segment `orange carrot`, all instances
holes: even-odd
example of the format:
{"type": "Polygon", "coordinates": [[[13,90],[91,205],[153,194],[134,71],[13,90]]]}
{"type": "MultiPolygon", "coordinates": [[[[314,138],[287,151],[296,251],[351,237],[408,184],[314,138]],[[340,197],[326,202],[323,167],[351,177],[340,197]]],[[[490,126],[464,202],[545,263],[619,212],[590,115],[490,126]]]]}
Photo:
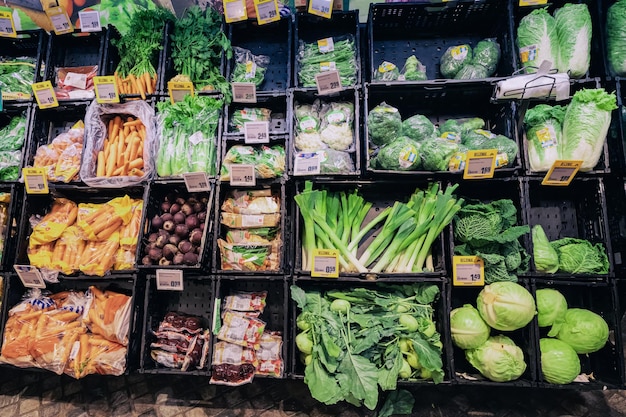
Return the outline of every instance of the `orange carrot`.
{"type": "Polygon", "coordinates": [[[96,176],[100,177],[105,175],[105,160],[104,153],[105,152],[102,151],[98,152],[97,165],[97,171],[96,176]]]}

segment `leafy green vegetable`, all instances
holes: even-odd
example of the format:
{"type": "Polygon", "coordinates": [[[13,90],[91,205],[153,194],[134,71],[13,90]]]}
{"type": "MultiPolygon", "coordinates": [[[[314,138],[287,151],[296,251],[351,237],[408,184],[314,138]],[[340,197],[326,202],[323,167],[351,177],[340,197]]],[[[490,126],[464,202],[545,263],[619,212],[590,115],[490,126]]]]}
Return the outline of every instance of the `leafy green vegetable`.
{"type": "Polygon", "coordinates": [[[340,76],[341,85],[345,87],[354,85],[357,81],[357,72],[356,51],[355,42],[353,36],[349,35],[345,37],[333,38],[333,43],[334,49],[331,51],[327,51],[319,46],[317,42],[311,43],[300,42],[298,54],[298,61],[300,66],[298,74],[299,80],[302,87],[316,87],[315,76],[318,73],[335,69],[339,72],[340,76]]]}
{"type": "Polygon", "coordinates": [[[264,82],[266,69],[269,63],[270,59],[268,56],[260,55],[256,56],[246,49],[238,47],[234,47],[235,59],[235,67],[231,76],[231,82],[252,82],[258,87],[264,82]]]}
{"type": "Polygon", "coordinates": [[[485,68],[486,73],[485,77],[472,77],[475,78],[485,78],[494,74],[501,56],[501,49],[499,44],[495,38],[490,38],[481,40],[477,43],[473,51],[472,65],[479,65],[485,68]]]}
{"type": "Polygon", "coordinates": [[[411,414],[414,406],[415,400],[412,394],[406,390],[400,389],[389,393],[377,417],[389,417],[393,415],[411,414]]]}
{"type": "Polygon", "coordinates": [[[410,55],[405,62],[404,66],[402,70],[402,75],[405,81],[424,81],[428,79],[426,73],[426,68],[414,55],[410,55]]]}
{"type": "Polygon", "coordinates": [[[22,151],[0,151],[0,180],[7,181],[14,181],[18,180],[22,161],[22,151]]]}
{"type": "Polygon", "coordinates": [[[454,78],[465,64],[471,62],[473,55],[471,46],[467,44],[448,47],[440,59],[440,71],[444,78],[454,78]]]}
{"type": "Polygon", "coordinates": [[[626,76],[626,0],[618,0],[608,8],[606,16],[607,53],[609,66],[611,70],[616,76],[626,76]]]}
{"type": "Polygon", "coordinates": [[[4,58],[0,56],[0,89],[5,100],[9,98],[18,97],[28,98],[32,95],[31,85],[34,81],[35,77],[35,66],[34,59],[26,57],[14,59],[12,58],[4,58]]]}
{"type": "Polygon", "coordinates": [[[241,133],[245,133],[245,123],[248,122],[265,121],[269,122],[271,119],[271,110],[266,108],[246,107],[245,108],[234,110],[231,115],[229,123],[229,127],[230,131],[241,133]]]}
{"type": "Polygon", "coordinates": [[[551,273],[555,273],[559,267],[559,259],[556,251],[550,243],[541,225],[535,225],[532,229],[533,257],[536,269],[538,272],[551,273]]]}
{"type": "Polygon", "coordinates": [[[101,0],[99,4],[95,4],[89,7],[99,11],[103,20],[116,27],[123,36],[128,35],[133,29],[133,16],[138,12],[146,10],[154,10],[158,8],[152,0],[139,0],[131,2],[128,2],[124,0],[101,0]]]}
{"type": "Polygon", "coordinates": [[[0,151],[15,151],[21,149],[25,141],[26,129],[26,117],[23,115],[19,115],[11,118],[8,124],[0,129],[0,151]]]}
{"type": "Polygon", "coordinates": [[[467,63],[455,74],[454,79],[466,80],[487,78],[489,75],[488,71],[483,65],[471,63],[467,63]]]}
{"type": "Polygon", "coordinates": [[[419,151],[419,143],[403,135],[392,142],[381,147],[373,162],[374,166],[380,169],[402,171],[417,170],[420,164],[419,151]]]}
{"type": "Polygon", "coordinates": [[[401,131],[402,135],[417,141],[421,141],[433,138],[436,134],[436,126],[424,115],[417,114],[408,118],[403,121],[401,131]]]}
{"type": "Polygon", "coordinates": [[[608,324],[601,316],[589,310],[577,308],[571,308],[566,311],[564,321],[555,323],[547,336],[553,336],[569,345],[579,354],[593,353],[603,348],[608,340],[609,332],[608,324]]]}
{"type": "Polygon", "coordinates": [[[390,62],[384,61],[378,67],[375,71],[373,79],[377,81],[397,81],[400,74],[400,71],[396,65],[390,62]]]}
{"type": "Polygon", "coordinates": [[[459,144],[443,139],[434,139],[432,140],[428,140],[421,142],[420,148],[420,152],[422,160],[422,165],[425,171],[447,171],[449,162],[452,156],[459,150],[459,144]]]}
{"type": "Polygon", "coordinates": [[[527,73],[535,73],[544,60],[552,62],[552,68],[557,68],[559,53],[559,45],[557,36],[555,19],[550,15],[546,9],[541,8],[534,10],[522,18],[517,29],[517,42],[520,54],[521,62],[527,73]]]}
{"type": "Polygon", "coordinates": [[[567,344],[557,339],[547,338],[540,338],[541,369],[544,379],[548,382],[554,384],[568,384],[574,380],[581,372],[581,367],[579,358],[575,350],[567,344]]]}
{"type": "Polygon", "coordinates": [[[496,168],[499,168],[511,165],[516,161],[516,158],[519,151],[519,147],[515,141],[503,135],[495,135],[495,136],[485,141],[482,146],[486,149],[496,149],[498,153],[496,160],[496,168]]]}
{"type": "Polygon", "coordinates": [[[570,3],[565,3],[562,7],[556,10],[554,14],[556,30],[559,46],[559,53],[557,63],[560,72],[568,72],[571,78],[581,78],[587,73],[590,63],[590,57],[592,30],[592,23],[587,4],[583,3],[574,4],[570,3]]]}
{"type": "Polygon", "coordinates": [[[447,119],[440,127],[440,133],[439,138],[447,140],[452,142],[461,143],[461,136],[463,129],[461,125],[458,120],[454,119],[447,119]]]}
{"type": "Polygon", "coordinates": [[[559,159],[558,150],[558,145],[562,140],[562,123],[565,115],[566,107],[557,105],[553,106],[545,104],[540,104],[527,111],[524,118],[524,122],[526,126],[526,139],[528,147],[528,157],[531,170],[537,172],[548,171],[557,159],[559,159]]]}
{"type": "Polygon", "coordinates": [[[494,382],[506,382],[518,379],[523,374],[527,367],[522,350],[508,337],[503,335],[492,336],[482,345],[477,348],[466,350],[465,355],[468,361],[484,376],[494,382]]]}
{"type": "Polygon", "coordinates": [[[484,287],[479,294],[477,301],[477,307],[483,320],[492,328],[503,331],[511,331],[519,329],[527,325],[532,319],[536,313],[534,299],[528,290],[519,284],[512,282],[495,282],[484,287]]]}
{"type": "Polygon", "coordinates": [[[490,328],[481,317],[479,312],[471,304],[466,304],[460,307],[453,309],[450,314],[450,328],[453,343],[462,349],[470,349],[477,348],[486,342],[490,335],[490,328]]]}
{"type": "Polygon", "coordinates": [[[230,181],[231,164],[249,164],[254,166],[256,178],[266,179],[279,177],[284,174],[285,166],[285,151],[283,145],[263,146],[256,148],[251,146],[235,145],[230,148],[224,157],[222,163],[220,181],[230,181]]]}
{"type": "Polygon", "coordinates": [[[491,132],[481,129],[477,129],[467,132],[463,132],[461,138],[461,143],[471,150],[487,149],[484,145],[486,141],[494,136],[491,132]]]}
{"type": "Polygon", "coordinates": [[[548,327],[563,321],[568,307],[565,297],[557,290],[549,288],[544,288],[536,290],[537,315],[539,327],[548,327]]]}
{"type": "Polygon", "coordinates": [[[399,134],[402,128],[402,120],[398,109],[383,102],[371,110],[368,115],[367,125],[368,129],[369,137],[373,144],[380,146],[392,142],[399,134]]]}
{"type": "Polygon", "coordinates": [[[583,160],[580,171],[588,171],[593,169],[597,164],[602,152],[611,120],[611,112],[617,108],[615,93],[607,93],[603,88],[598,89],[583,89],[576,92],[566,110],[563,123],[563,138],[558,148],[560,159],[575,160],[583,160]]]}
{"type": "Polygon", "coordinates": [[[557,251],[559,262],[559,271],[574,274],[607,274],[609,271],[609,264],[607,255],[603,244],[599,243],[593,244],[586,240],[574,238],[562,238],[551,242],[552,247],[557,251]]]}

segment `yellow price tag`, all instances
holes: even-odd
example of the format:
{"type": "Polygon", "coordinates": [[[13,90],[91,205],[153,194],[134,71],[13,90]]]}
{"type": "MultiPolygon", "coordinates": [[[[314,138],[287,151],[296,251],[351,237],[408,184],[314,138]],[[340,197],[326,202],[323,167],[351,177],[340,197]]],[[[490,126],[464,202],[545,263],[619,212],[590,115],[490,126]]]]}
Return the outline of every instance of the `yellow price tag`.
{"type": "Polygon", "coordinates": [[[46,168],[24,168],[22,171],[24,179],[26,192],[28,194],[48,194],[49,192],[47,177],[47,172],[46,168]]]}
{"type": "Polygon", "coordinates": [[[467,152],[467,157],[463,177],[463,179],[479,179],[492,178],[494,174],[496,163],[497,150],[493,149],[488,150],[471,150],[467,152]]]}
{"type": "Polygon", "coordinates": [[[556,160],[542,181],[542,185],[555,186],[568,186],[571,182],[576,174],[579,170],[582,164],[583,160],[556,160]]]}
{"type": "Polygon", "coordinates": [[[223,0],[224,12],[225,19],[226,23],[231,23],[240,21],[248,19],[247,13],[246,4],[244,0],[223,0]]]}
{"type": "Polygon", "coordinates": [[[69,17],[67,13],[63,7],[58,6],[45,9],[45,13],[46,13],[53,27],[55,34],[60,35],[68,33],[73,32],[74,29],[72,25],[69,17]]]}
{"type": "Polygon", "coordinates": [[[519,5],[520,7],[529,6],[543,5],[547,4],[547,0],[519,0],[519,5]]]}
{"type": "Polygon", "coordinates": [[[6,37],[10,37],[14,38],[18,36],[17,35],[11,11],[6,10],[2,10],[0,13],[0,36],[6,37]]]}
{"type": "Polygon", "coordinates": [[[337,250],[321,249],[314,249],[313,254],[313,268],[311,272],[311,277],[335,278],[339,278],[339,254],[337,250]]]}
{"type": "Polygon", "coordinates": [[[194,96],[194,87],[192,82],[175,82],[169,81],[168,86],[169,94],[172,104],[176,102],[182,101],[186,95],[194,96]]]}
{"type": "Polygon", "coordinates": [[[484,275],[484,262],[480,257],[474,256],[453,256],[453,286],[485,286],[484,275]]]}
{"type": "Polygon", "coordinates": [[[332,14],[332,6],[333,0],[309,0],[308,13],[314,15],[330,19],[332,14]]]}
{"type": "Polygon", "coordinates": [[[96,100],[99,104],[120,103],[119,93],[116,81],[114,76],[96,76],[93,78],[95,90],[96,100]]]}
{"type": "Polygon", "coordinates": [[[275,0],[254,0],[254,5],[257,17],[257,21],[259,25],[261,25],[273,22],[280,20],[280,16],[277,1],[275,0]]]}
{"type": "Polygon", "coordinates": [[[32,84],[32,89],[39,107],[40,109],[44,109],[56,107],[59,105],[55,92],[50,81],[45,81],[41,82],[32,84]]]}

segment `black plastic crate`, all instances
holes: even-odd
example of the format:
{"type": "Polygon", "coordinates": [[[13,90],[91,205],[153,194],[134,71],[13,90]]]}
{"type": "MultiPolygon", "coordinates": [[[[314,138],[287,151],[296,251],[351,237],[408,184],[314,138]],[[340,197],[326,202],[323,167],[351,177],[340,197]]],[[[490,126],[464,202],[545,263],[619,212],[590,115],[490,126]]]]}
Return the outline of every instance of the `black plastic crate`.
{"type": "MultiPolygon", "coordinates": [[[[53,294],[65,291],[87,291],[91,285],[103,291],[111,291],[124,294],[131,297],[130,303],[131,309],[130,313],[128,341],[126,359],[126,369],[124,374],[127,375],[138,368],[138,356],[141,338],[139,332],[142,328],[143,312],[143,304],[145,285],[135,274],[125,274],[115,279],[98,278],[81,280],[69,279],[63,279],[56,283],[46,283],[46,290],[53,294]]],[[[23,287],[22,282],[16,274],[7,274],[5,281],[5,297],[2,304],[2,313],[7,317],[10,309],[20,302],[30,289],[23,287]]],[[[6,321],[2,321],[1,326],[2,336],[0,343],[3,343],[6,321]]],[[[1,365],[14,369],[17,369],[10,365],[1,365]]],[[[32,370],[37,368],[27,368],[32,370]]]]}
{"type": "Polygon", "coordinates": [[[356,53],[356,85],[360,85],[362,80],[361,67],[359,16],[358,10],[353,10],[349,11],[333,11],[330,19],[328,19],[302,12],[297,13],[295,19],[295,39],[294,48],[296,52],[294,59],[294,80],[293,84],[296,88],[303,86],[299,79],[300,66],[297,58],[300,42],[309,43],[314,43],[321,39],[332,37],[338,37],[349,35],[354,37],[356,53]]]}
{"type": "MultiPolygon", "coordinates": [[[[515,69],[515,62],[510,19],[510,2],[497,0],[475,1],[460,0],[455,2],[435,4],[424,2],[405,4],[371,4],[368,18],[369,64],[367,80],[373,82],[376,69],[384,60],[393,63],[401,70],[407,58],[414,54],[425,67],[428,81],[415,81],[410,83],[438,84],[443,83],[480,83],[485,87],[489,86],[490,79],[466,80],[452,80],[444,79],[440,71],[440,59],[449,47],[465,44],[469,44],[473,49],[481,39],[492,38],[499,43],[501,50],[501,57],[495,73],[491,78],[511,76],[515,69]]],[[[407,81],[390,82],[380,81],[385,84],[406,84],[407,81]]]]}
{"type": "Polygon", "coordinates": [[[232,103],[225,108],[223,130],[223,138],[229,141],[244,141],[244,132],[232,124],[232,117],[235,112],[250,108],[255,109],[265,109],[270,110],[269,131],[270,141],[276,137],[289,135],[291,130],[292,116],[293,109],[288,101],[288,95],[280,94],[269,96],[257,96],[257,103],[253,104],[232,103]]]}
{"type": "MultiPolygon", "coordinates": [[[[433,304],[434,312],[433,317],[436,327],[436,331],[440,334],[443,347],[441,357],[443,364],[444,377],[443,384],[450,383],[453,378],[451,370],[451,365],[448,359],[451,345],[446,341],[449,334],[449,318],[447,282],[423,281],[426,283],[436,285],[440,292],[438,297],[433,304]]],[[[350,290],[358,288],[363,288],[373,290],[379,289],[384,291],[386,287],[378,285],[375,281],[364,281],[358,284],[333,280],[311,281],[294,278],[293,283],[307,293],[318,292],[323,296],[328,290],[350,290]]],[[[296,379],[303,379],[305,367],[300,357],[300,352],[296,346],[295,339],[300,330],[297,326],[297,318],[301,312],[296,303],[291,297],[291,290],[287,295],[290,308],[290,323],[291,339],[289,345],[291,354],[290,358],[291,366],[290,372],[292,377],[296,379]]],[[[433,380],[398,380],[398,388],[409,385],[434,385],[433,380]]],[[[396,285],[411,285],[408,281],[396,285]]]]}
{"type": "MultiPolygon", "coordinates": [[[[183,182],[168,182],[162,183],[152,182],[149,187],[142,223],[138,257],[138,266],[141,270],[144,268],[148,270],[159,269],[177,269],[197,271],[209,271],[211,258],[210,254],[213,237],[213,228],[214,226],[212,214],[213,210],[214,184],[210,183],[210,191],[190,193],[183,182]],[[204,225],[199,227],[204,228],[200,245],[197,263],[191,265],[183,264],[178,264],[160,265],[158,262],[153,265],[144,265],[143,258],[149,254],[146,251],[152,234],[159,234],[160,229],[152,228],[152,222],[153,218],[164,213],[162,205],[167,197],[168,200],[180,198],[186,199],[193,196],[197,199],[207,199],[204,204],[206,208],[205,220],[197,223],[204,225]]],[[[171,236],[176,233],[170,233],[171,236]]]]}
{"type": "Polygon", "coordinates": [[[626,93],[626,88],[623,78],[616,77],[615,80],[609,80],[604,83],[604,88],[610,92],[615,91],[617,99],[618,108],[612,112],[611,123],[607,136],[608,153],[610,161],[610,166],[613,174],[623,177],[626,173],[626,148],[624,140],[625,136],[626,109],[624,107],[624,93],[626,93]]]}
{"type": "Polygon", "coordinates": [[[365,88],[364,109],[364,125],[365,158],[366,172],[371,175],[435,176],[442,178],[454,176],[461,177],[463,172],[453,173],[449,171],[395,171],[370,167],[370,160],[378,153],[378,148],[370,142],[368,126],[369,112],[383,102],[398,109],[403,120],[418,114],[428,117],[435,126],[439,126],[449,119],[459,119],[479,117],[485,121],[485,128],[495,134],[504,135],[518,144],[519,150],[515,160],[509,163],[508,167],[498,168],[493,172],[495,177],[513,176],[521,169],[521,148],[517,133],[517,127],[515,119],[515,105],[510,103],[491,103],[489,90],[474,85],[437,87],[422,86],[386,85],[367,84],[365,88]]]}
{"type": "MultiPolygon", "coordinates": [[[[286,185],[284,179],[279,179],[271,181],[269,180],[263,182],[257,181],[256,187],[244,187],[232,186],[227,182],[220,182],[217,187],[215,202],[215,228],[213,246],[213,259],[212,268],[213,272],[227,276],[242,276],[248,278],[257,278],[264,279],[278,275],[281,276],[291,270],[292,260],[289,249],[291,244],[291,225],[292,219],[289,215],[292,202],[287,198],[286,185]],[[253,190],[271,190],[272,194],[278,196],[280,207],[280,218],[278,222],[279,231],[282,242],[279,253],[278,268],[274,270],[246,271],[230,270],[222,268],[222,257],[218,242],[219,239],[226,239],[226,234],[231,229],[221,223],[221,206],[234,190],[242,191],[253,190]]],[[[252,215],[248,218],[253,221],[260,216],[252,215]]]]}
{"type": "Polygon", "coordinates": [[[514,61],[517,69],[523,68],[518,46],[517,41],[517,30],[520,20],[534,9],[539,8],[546,8],[550,15],[553,15],[556,9],[563,7],[565,3],[583,4],[587,5],[591,16],[592,26],[592,33],[590,49],[590,66],[586,75],[581,80],[591,77],[603,77],[609,73],[606,71],[604,31],[605,31],[605,19],[601,17],[601,5],[602,1],[598,0],[551,0],[545,4],[534,6],[519,6],[519,2],[512,1],[512,18],[514,43],[515,47],[514,52],[514,61]]]}
{"type": "MultiPolygon", "coordinates": [[[[26,124],[24,138],[24,142],[21,148],[16,151],[20,154],[20,161],[18,165],[18,179],[12,180],[0,180],[0,183],[5,183],[16,182],[21,176],[21,169],[24,165],[24,160],[30,146],[29,139],[32,126],[32,114],[34,111],[35,106],[28,103],[21,103],[17,104],[5,105],[3,110],[0,114],[0,129],[1,129],[7,126],[13,118],[22,115],[26,118],[26,124]]],[[[8,167],[4,162],[1,169],[3,170],[8,167]]],[[[10,153],[14,151],[6,151],[10,153]]],[[[9,158],[8,160],[13,160],[9,158]]],[[[11,164],[10,166],[15,166],[11,164]]]]}
{"type": "MultiPolygon", "coordinates": [[[[32,113],[33,113],[29,135],[29,146],[24,158],[24,167],[32,167],[34,163],[34,159],[38,149],[41,146],[50,144],[57,136],[68,131],[79,121],[85,122],[85,116],[89,103],[84,102],[80,103],[64,103],[54,108],[42,110],[37,107],[33,107],[32,113]]],[[[80,180],[76,179],[70,183],[76,184],[80,183],[80,180]]]]}
{"type": "MultiPolygon", "coordinates": [[[[578,175],[585,176],[611,174],[614,162],[618,168],[624,163],[618,160],[621,151],[621,147],[618,148],[617,138],[620,133],[616,130],[616,118],[618,115],[618,110],[614,110],[612,116],[611,125],[601,153],[596,165],[592,170],[583,172],[579,171],[578,175]]],[[[528,109],[540,103],[533,100],[532,106],[529,101],[518,105],[515,117],[519,131],[519,135],[522,146],[519,151],[523,153],[523,164],[525,175],[530,176],[538,176],[545,177],[547,171],[535,171],[531,170],[527,132],[524,122],[524,118],[528,109]]],[[[596,78],[570,82],[570,98],[564,101],[548,103],[553,106],[557,105],[568,106],[574,94],[583,89],[594,89],[603,87],[609,93],[615,91],[615,87],[611,88],[607,85],[603,85],[600,78],[596,78]]]]}
{"type": "MultiPolygon", "coordinates": [[[[520,329],[513,331],[501,331],[491,328],[490,336],[502,335],[510,338],[523,352],[526,365],[525,371],[518,379],[507,382],[494,382],[482,376],[478,370],[474,368],[466,358],[464,350],[453,345],[452,370],[455,382],[461,385],[499,386],[520,387],[534,387],[537,379],[536,365],[536,338],[535,327],[536,317],[529,324],[520,329]]],[[[483,287],[452,287],[450,293],[450,311],[466,304],[470,304],[477,309],[477,298],[483,287]]],[[[519,284],[531,292],[531,287],[529,281],[520,281],[519,284]]]]}
{"type": "MultiPolygon", "coordinates": [[[[547,288],[557,290],[562,293],[566,300],[569,308],[579,308],[589,310],[599,315],[607,322],[609,329],[609,339],[603,348],[596,352],[578,355],[581,363],[581,376],[589,375],[589,382],[573,382],[569,384],[552,384],[544,380],[541,370],[541,353],[537,344],[537,365],[538,386],[542,388],[587,389],[603,389],[624,387],[624,358],[621,323],[622,319],[619,304],[619,295],[615,283],[583,283],[574,281],[566,282],[554,282],[549,280],[537,279],[533,283],[534,292],[539,289],[547,288]]],[[[550,327],[537,327],[537,343],[539,343],[539,339],[547,337],[550,327]]]]}
{"type": "MultiPolygon", "coordinates": [[[[371,202],[372,206],[362,222],[367,224],[376,217],[380,212],[388,207],[392,207],[396,201],[407,203],[409,198],[417,189],[426,190],[429,184],[427,180],[407,183],[379,181],[318,181],[314,183],[313,190],[325,189],[332,192],[344,191],[348,193],[356,189],[366,202],[371,202]]],[[[334,280],[363,282],[369,280],[385,282],[390,281],[416,281],[431,280],[440,281],[444,280],[447,272],[445,258],[445,240],[444,235],[449,232],[449,226],[445,227],[441,235],[432,243],[432,272],[413,272],[409,273],[373,272],[362,273],[356,272],[339,272],[339,278],[334,280]]],[[[310,277],[311,272],[303,269],[302,241],[303,243],[304,222],[301,216],[299,208],[294,201],[293,208],[293,235],[294,273],[301,279],[319,279],[310,277]]],[[[358,248],[356,257],[359,258],[378,234],[377,230],[385,223],[381,222],[364,236],[358,248]]],[[[297,182],[295,193],[300,193],[304,188],[304,182],[297,182]]]]}
{"type": "Polygon", "coordinates": [[[144,306],[143,327],[141,337],[141,348],[139,369],[141,373],[156,374],[187,375],[205,376],[209,374],[210,348],[205,367],[200,369],[193,367],[184,372],[179,369],[166,367],[154,361],[151,356],[151,349],[150,344],[156,340],[154,332],[158,330],[159,324],[168,312],[177,312],[195,316],[200,318],[203,329],[210,330],[213,318],[213,306],[215,294],[214,281],[206,276],[187,276],[183,278],[183,291],[166,291],[157,289],[156,276],[150,274],[147,278],[144,306]]]}
{"type": "Polygon", "coordinates": [[[353,89],[346,89],[342,91],[337,95],[329,96],[318,96],[316,91],[304,89],[293,89],[289,97],[289,102],[288,107],[291,112],[291,124],[289,127],[291,131],[291,144],[288,151],[289,171],[289,176],[312,177],[303,171],[296,172],[296,159],[299,154],[302,155],[304,160],[316,154],[321,163],[325,161],[327,157],[323,149],[301,152],[296,149],[298,129],[298,124],[295,114],[295,107],[297,103],[312,105],[317,98],[322,103],[345,102],[354,103],[354,108],[352,125],[353,133],[353,145],[346,149],[352,162],[354,167],[354,171],[350,171],[343,163],[339,169],[336,163],[328,164],[328,168],[313,176],[318,179],[324,179],[354,177],[359,176],[361,172],[361,154],[362,150],[361,137],[361,106],[359,90],[353,89]]]}
{"type": "Polygon", "coordinates": [[[2,184],[0,187],[0,194],[7,193],[10,199],[7,203],[2,203],[2,206],[6,206],[6,210],[4,222],[0,222],[0,229],[2,244],[0,247],[0,266],[2,271],[7,272],[12,272],[15,258],[15,254],[17,243],[18,227],[20,219],[19,216],[24,200],[24,196],[23,187],[17,184],[2,184]]]}
{"type": "MultiPolygon", "coordinates": [[[[553,277],[561,279],[574,276],[578,279],[599,280],[606,280],[614,274],[613,256],[608,228],[608,217],[604,181],[600,179],[587,178],[575,180],[567,187],[558,187],[542,186],[540,180],[531,178],[526,181],[525,189],[527,205],[528,223],[531,228],[538,224],[542,226],[549,241],[570,237],[588,240],[593,244],[600,243],[605,247],[609,262],[609,275],[575,275],[564,273],[548,274],[537,272],[532,262],[530,273],[534,276],[553,277]]],[[[529,248],[533,248],[532,239],[529,239],[529,248]]]]}
{"type": "MultiPolygon", "coordinates": [[[[218,305],[223,308],[225,297],[240,292],[258,292],[267,291],[266,304],[263,312],[258,318],[266,323],[265,330],[267,331],[280,332],[282,339],[282,347],[283,373],[282,378],[285,378],[289,369],[289,351],[291,338],[289,324],[289,293],[288,282],[284,276],[278,276],[268,277],[264,280],[252,279],[247,276],[221,276],[216,280],[215,303],[214,314],[222,314],[218,309],[218,305]]],[[[215,343],[220,341],[215,333],[218,329],[213,328],[214,334],[212,338],[212,354],[215,343]]],[[[255,377],[264,378],[261,375],[255,377]]]]}
{"type": "MultiPolygon", "coordinates": [[[[287,89],[291,87],[292,57],[293,50],[292,45],[293,17],[290,15],[270,24],[260,25],[254,20],[249,20],[228,24],[228,36],[232,46],[247,49],[254,55],[264,55],[269,57],[270,61],[265,73],[264,82],[257,89],[257,95],[268,94],[285,94],[287,89]]],[[[226,72],[230,80],[236,61],[233,53],[233,58],[228,60],[226,72]]]]}
{"type": "MultiPolygon", "coordinates": [[[[88,76],[85,83],[88,88],[91,83],[91,88],[92,94],[88,94],[86,90],[82,92],[77,96],[69,93],[67,97],[59,93],[64,90],[56,84],[58,68],[65,68],[70,69],[80,67],[96,66],[95,76],[104,75],[103,61],[105,53],[107,40],[107,29],[103,28],[101,32],[82,32],[78,29],[70,34],[60,36],[55,34],[51,34],[47,46],[48,54],[45,66],[45,80],[50,80],[57,93],[58,100],[87,100],[91,101],[95,96],[95,90],[93,86],[93,78],[88,76]]],[[[81,69],[78,73],[88,73],[81,69]]]]}
{"type": "Polygon", "coordinates": [[[608,227],[613,257],[613,264],[615,272],[615,278],[619,280],[624,278],[625,269],[626,245],[626,193],[624,180],[618,176],[614,178],[605,178],[605,191],[608,220],[608,227]]]}
{"type": "MultiPolygon", "coordinates": [[[[17,38],[12,38],[4,37],[0,38],[0,59],[5,58],[9,60],[24,57],[31,58],[34,62],[34,76],[30,83],[34,83],[42,80],[42,64],[45,63],[47,51],[44,45],[46,45],[48,36],[44,30],[39,29],[28,31],[17,31],[17,38]]],[[[8,92],[3,90],[3,100],[6,102],[16,100],[26,100],[30,101],[32,97],[32,92],[29,87],[26,95],[17,95],[11,96],[7,94],[8,92]]]]}
{"type": "MultiPolygon", "coordinates": [[[[20,265],[29,265],[27,250],[30,236],[33,230],[29,218],[34,215],[43,216],[48,212],[55,198],[66,198],[78,204],[83,203],[105,203],[115,198],[127,195],[132,199],[144,200],[144,209],[142,215],[142,222],[145,215],[146,188],[137,186],[125,188],[111,189],[97,189],[88,187],[68,185],[70,186],[59,186],[51,190],[50,194],[41,195],[35,194],[27,194],[20,212],[16,247],[15,264],[20,265]]],[[[104,278],[123,278],[136,269],[131,270],[113,270],[108,272],[104,278]]],[[[99,279],[79,272],[71,276],[82,279],[99,279]]],[[[141,236],[138,236],[136,253],[140,254],[141,236]]],[[[67,277],[63,273],[58,275],[67,277]]]]}

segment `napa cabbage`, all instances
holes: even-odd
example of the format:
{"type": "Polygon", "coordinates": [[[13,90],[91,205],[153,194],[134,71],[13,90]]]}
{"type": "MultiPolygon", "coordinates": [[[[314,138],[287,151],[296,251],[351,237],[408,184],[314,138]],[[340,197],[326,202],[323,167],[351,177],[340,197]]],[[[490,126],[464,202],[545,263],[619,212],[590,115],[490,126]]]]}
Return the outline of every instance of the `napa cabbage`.
{"type": "Polygon", "coordinates": [[[626,0],[618,0],[608,8],[606,18],[607,50],[608,63],[611,70],[615,75],[620,76],[626,75],[626,0]]]}
{"type": "Polygon", "coordinates": [[[519,50],[521,62],[527,73],[535,73],[544,60],[546,60],[552,63],[552,68],[557,68],[559,52],[559,45],[557,36],[555,19],[544,9],[535,9],[526,16],[522,18],[517,29],[517,42],[519,50]]]}
{"type": "Polygon", "coordinates": [[[562,125],[565,114],[566,107],[558,105],[552,106],[545,104],[540,104],[527,111],[524,118],[524,122],[526,126],[526,140],[528,151],[528,158],[531,171],[538,172],[548,171],[557,159],[559,159],[558,150],[558,145],[562,139],[562,125]]]}
{"type": "Polygon", "coordinates": [[[574,4],[572,3],[565,3],[561,8],[557,9],[554,15],[559,46],[559,51],[557,65],[559,72],[568,72],[571,78],[581,78],[587,73],[590,63],[590,55],[592,31],[592,22],[588,7],[585,3],[574,4]]]}

